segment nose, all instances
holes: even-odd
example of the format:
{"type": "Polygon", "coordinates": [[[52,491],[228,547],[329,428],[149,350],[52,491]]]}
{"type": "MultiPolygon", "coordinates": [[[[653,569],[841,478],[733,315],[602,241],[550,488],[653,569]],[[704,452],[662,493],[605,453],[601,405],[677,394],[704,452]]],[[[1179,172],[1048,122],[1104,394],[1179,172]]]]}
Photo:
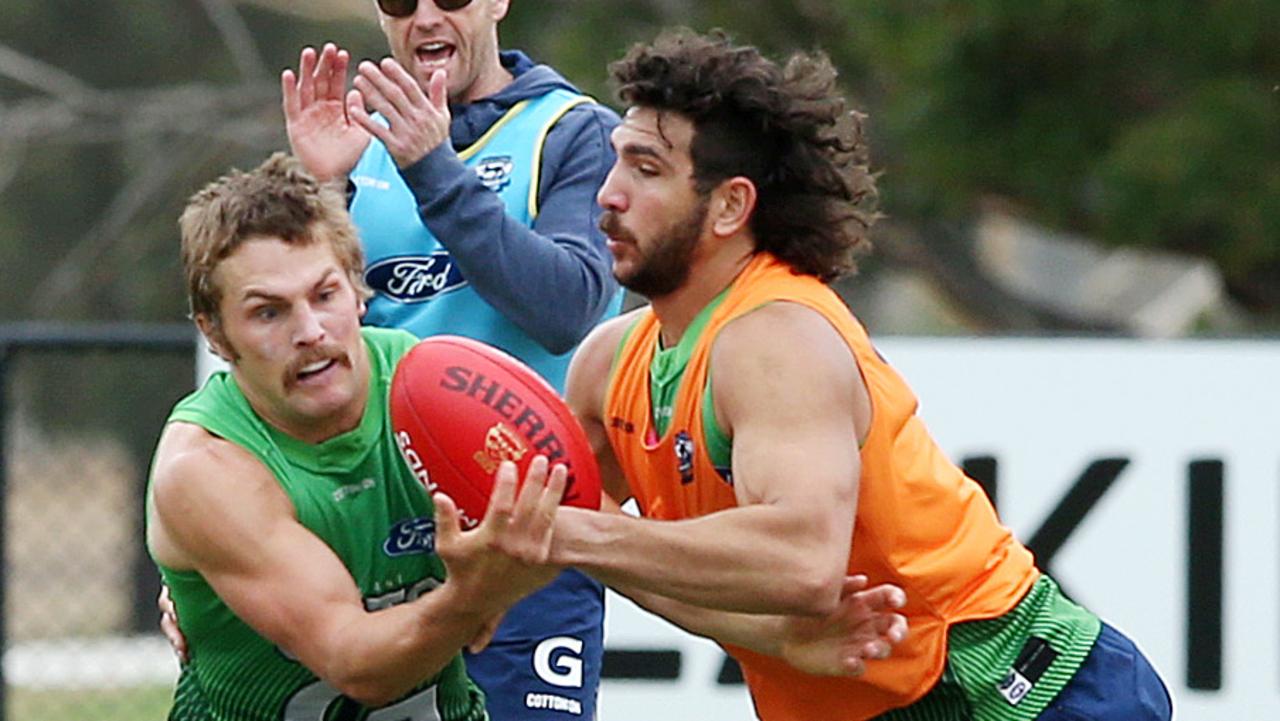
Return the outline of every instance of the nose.
{"type": "Polygon", "coordinates": [[[444,15],[444,11],[437,7],[433,0],[419,0],[413,16],[413,20],[415,24],[427,26],[432,25],[440,21],[441,17],[444,15]]]}
{"type": "Polygon", "coordinates": [[[293,340],[295,345],[303,347],[315,345],[324,340],[326,332],[319,313],[308,304],[303,304],[301,308],[293,314],[296,321],[293,340]]]}
{"type": "Polygon", "coordinates": [[[618,169],[616,164],[608,174],[597,194],[597,202],[601,208],[616,212],[625,212],[628,204],[627,197],[622,190],[618,177],[618,169]]]}

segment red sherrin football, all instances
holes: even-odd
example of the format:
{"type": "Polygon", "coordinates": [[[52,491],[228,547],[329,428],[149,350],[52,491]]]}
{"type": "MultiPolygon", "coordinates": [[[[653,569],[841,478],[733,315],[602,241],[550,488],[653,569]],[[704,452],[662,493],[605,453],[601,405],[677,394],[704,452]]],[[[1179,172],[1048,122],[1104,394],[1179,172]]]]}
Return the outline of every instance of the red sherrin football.
{"type": "Polygon", "coordinates": [[[421,340],[399,361],[390,390],[390,415],[395,438],[407,465],[431,492],[438,489],[451,497],[459,507],[465,528],[475,527],[483,517],[498,466],[502,460],[516,461],[521,481],[532,457],[542,455],[569,468],[568,484],[561,504],[600,509],[601,485],[598,468],[584,431],[556,391],[527,365],[502,351],[472,339],[445,335],[421,340]]]}

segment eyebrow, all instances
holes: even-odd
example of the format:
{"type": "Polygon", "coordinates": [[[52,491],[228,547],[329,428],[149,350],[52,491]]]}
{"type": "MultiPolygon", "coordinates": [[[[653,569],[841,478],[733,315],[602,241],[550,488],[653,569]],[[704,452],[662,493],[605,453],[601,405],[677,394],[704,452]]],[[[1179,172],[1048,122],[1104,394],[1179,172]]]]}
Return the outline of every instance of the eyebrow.
{"type": "Polygon", "coordinates": [[[246,302],[256,300],[263,300],[272,301],[279,300],[281,296],[263,291],[252,289],[250,289],[241,296],[241,302],[246,302]]]}
{"type": "MultiPolygon", "coordinates": [[[[259,300],[264,300],[270,302],[282,300],[284,296],[261,289],[250,287],[239,299],[241,303],[259,300]]],[[[314,290],[323,286],[332,280],[335,275],[340,271],[336,268],[330,267],[316,282],[311,285],[309,290],[314,290]]]]}
{"type": "Polygon", "coordinates": [[[657,150],[653,146],[632,141],[624,144],[618,151],[619,155],[634,157],[638,156],[651,158],[665,165],[669,164],[665,157],[657,150]]]}

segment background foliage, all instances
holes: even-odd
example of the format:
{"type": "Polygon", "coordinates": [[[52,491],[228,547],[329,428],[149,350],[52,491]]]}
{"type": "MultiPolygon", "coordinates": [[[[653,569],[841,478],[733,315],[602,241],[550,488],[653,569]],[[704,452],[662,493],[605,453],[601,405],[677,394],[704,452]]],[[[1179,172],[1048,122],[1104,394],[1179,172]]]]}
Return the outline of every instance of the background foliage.
{"type": "MultiPolygon", "coordinates": [[[[967,230],[981,204],[995,197],[1030,219],[1114,245],[1172,249],[1209,258],[1222,270],[1232,296],[1252,313],[1252,327],[1269,332],[1280,325],[1280,27],[1264,0],[1128,2],[1119,0],[724,0],[515,0],[501,30],[503,42],[552,63],[588,91],[611,103],[604,67],[634,42],[652,37],[663,26],[722,27],[776,55],[798,48],[823,48],[838,65],[851,104],[867,111],[887,221],[877,233],[879,252],[864,265],[864,278],[900,265],[931,273],[979,331],[1102,330],[1106,327],[1042,312],[988,282],[973,260],[967,230]]],[[[109,0],[88,4],[59,0],[0,0],[0,320],[180,321],[186,312],[176,252],[176,217],[189,193],[233,165],[247,168],[286,143],[278,104],[278,71],[294,64],[301,46],[335,40],[360,57],[381,57],[386,47],[368,0],[256,0],[109,0]]],[[[171,382],[169,378],[139,379],[126,369],[78,380],[61,375],[44,407],[59,408],[83,398],[107,428],[130,427],[103,399],[119,387],[171,382]]]]}
{"type": "MultiPolygon", "coordinates": [[[[934,223],[966,224],[982,200],[997,196],[1031,218],[1111,244],[1169,248],[1210,258],[1224,271],[1232,295],[1271,328],[1280,308],[1280,28],[1265,0],[1126,2],[1119,0],[756,0],[752,2],[649,0],[514,0],[502,39],[556,65],[590,92],[612,101],[603,68],[628,47],[668,24],[727,28],[736,37],[778,54],[794,48],[824,48],[840,66],[850,99],[871,114],[874,149],[887,211],[899,227],[923,233],[926,252],[955,252],[927,229],[934,223]]],[[[141,0],[83,3],[0,0],[0,260],[7,282],[0,285],[0,319],[179,319],[183,312],[172,222],[188,193],[232,164],[248,165],[285,142],[279,126],[277,71],[294,63],[300,46],[332,38],[366,58],[383,54],[384,44],[366,0],[234,3],[217,0],[141,0]],[[16,60],[41,66],[35,83],[16,60]]]]}

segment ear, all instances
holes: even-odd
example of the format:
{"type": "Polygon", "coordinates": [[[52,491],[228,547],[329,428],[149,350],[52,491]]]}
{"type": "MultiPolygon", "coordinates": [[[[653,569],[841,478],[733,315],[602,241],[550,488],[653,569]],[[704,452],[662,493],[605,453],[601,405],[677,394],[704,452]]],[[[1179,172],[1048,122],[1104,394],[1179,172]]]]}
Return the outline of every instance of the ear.
{"type": "Polygon", "coordinates": [[[713,191],[708,213],[713,233],[722,237],[732,236],[748,228],[757,200],[757,191],[753,182],[744,176],[735,176],[724,181],[713,191]]]}
{"type": "Polygon", "coordinates": [[[220,358],[229,363],[233,362],[236,357],[225,337],[218,322],[211,318],[208,314],[201,313],[196,315],[194,319],[198,329],[206,341],[211,351],[220,358]]]}
{"type": "Polygon", "coordinates": [[[358,304],[357,308],[358,318],[363,319],[367,312],[367,303],[366,299],[358,296],[358,304]]]}
{"type": "Polygon", "coordinates": [[[490,14],[495,23],[504,19],[509,10],[510,4],[510,0],[492,0],[490,14]]]}

